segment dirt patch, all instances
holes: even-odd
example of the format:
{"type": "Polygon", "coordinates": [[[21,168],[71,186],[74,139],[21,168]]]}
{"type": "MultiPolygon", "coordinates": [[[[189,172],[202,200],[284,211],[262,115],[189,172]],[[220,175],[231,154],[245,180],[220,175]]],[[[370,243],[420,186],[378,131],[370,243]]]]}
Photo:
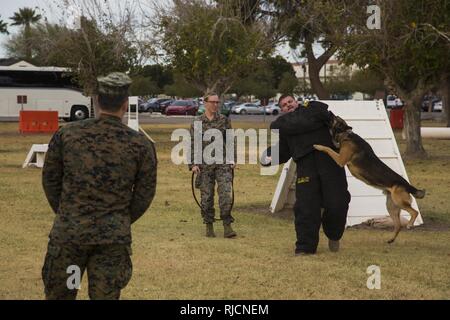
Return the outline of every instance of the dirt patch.
{"type": "MultiPolygon", "coordinates": [[[[414,232],[415,231],[436,231],[441,232],[450,231],[450,223],[445,222],[437,220],[438,219],[424,219],[424,223],[409,230],[410,231],[414,232]]],[[[362,229],[367,230],[371,229],[376,230],[374,229],[383,230],[392,230],[394,226],[379,226],[375,227],[366,223],[361,224],[348,227],[348,229],[362,229]]]]}
{"type": "MultiPolygon", "coordinates": [[[[268,216],[279,219],[293,221],[294,217],[293,209],[284,209],[276,213],[271,213],[267,205],[262,205],[258,206],[235,206],[233,210],[238,210],[244,213],[248,213],[257,214],[268,216]]],[[[408,231],[436,231],[441,232],[450,231],[450,223],[438,219],[430,218],[424,218],[424,224],[415,227],[408,231]]],[[[380,230],[392,230],[394,226],[379,226],[375,227],[366,223],[350,226],[349,225],[348,229],[380,230]]]]}

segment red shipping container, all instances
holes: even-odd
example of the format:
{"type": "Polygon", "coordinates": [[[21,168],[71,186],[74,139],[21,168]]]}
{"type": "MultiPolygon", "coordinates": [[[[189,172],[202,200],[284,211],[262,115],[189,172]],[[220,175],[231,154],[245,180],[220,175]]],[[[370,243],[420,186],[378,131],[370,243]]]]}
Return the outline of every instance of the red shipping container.
{"type": "Polygon", "coordinates": [[[24,110],[20,111],[19,124],[19,129],[20,133],[52,133],[58,130],[58,111],[34,111],[24,110]]]}

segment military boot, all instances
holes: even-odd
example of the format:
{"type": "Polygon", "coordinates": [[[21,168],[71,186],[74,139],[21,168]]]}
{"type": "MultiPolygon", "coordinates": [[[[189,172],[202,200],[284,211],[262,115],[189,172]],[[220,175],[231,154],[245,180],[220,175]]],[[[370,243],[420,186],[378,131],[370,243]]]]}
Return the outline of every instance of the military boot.
{"type": "Polygon", "coordinates": [[[236,232],[232,229],[231,224],[224,224],[224,237],[227,238],[232,238],[237,236],[236,232]]]}
{"type": "Polygon", "coordinates": [[[339,240],[333,240],[329,239],[328,242],[329,250],[332,252],[338,252],[339,250],[340,244],[339,240]]]}
{"type": "Polygon", "coordinates": [[[213,224],[211,223],[207,223],[206,226],[206,237],[216,237],[215,233],[214,232],[213,224]]]}

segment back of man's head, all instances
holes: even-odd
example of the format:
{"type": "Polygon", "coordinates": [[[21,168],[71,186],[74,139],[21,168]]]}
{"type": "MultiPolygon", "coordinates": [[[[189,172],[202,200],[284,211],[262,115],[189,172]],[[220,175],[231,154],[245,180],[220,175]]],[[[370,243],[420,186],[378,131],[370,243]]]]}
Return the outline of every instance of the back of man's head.
{"type": "Polygon", "coordinates": [[[118,72],[114,72],[102,77],[98,77],[98,102],[101,109],[106,111],[113,112],[117,112],[123,105],[127,100],[129,95],[128,92],[129,87],[132,81],[126,74],[118,72]]]}

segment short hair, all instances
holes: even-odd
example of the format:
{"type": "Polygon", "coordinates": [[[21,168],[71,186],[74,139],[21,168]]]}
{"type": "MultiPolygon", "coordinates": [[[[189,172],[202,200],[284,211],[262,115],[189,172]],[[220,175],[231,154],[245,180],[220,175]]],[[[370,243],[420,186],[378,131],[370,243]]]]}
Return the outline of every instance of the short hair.
{"type": "Polygon", "coordinates": [[[289,97],[295,98],[290,94],[282,94],[278,100],[278,104],[280,108],[281,106],[281,102],[284,98],[289,97]]]}
{"type": "Polygon", "coordinates": [[[207,102],[210,96],[218,96],[218,94],[214,92],[210,92],[206,94],[205,95],[203,98],[205,102],[207,102]]]}
{"type": "Polygon", "coordinates": [[[127,100],[128,99],[128,95],[107,94],[99,93],[98,96],[98,101],[100,108],[106,111],[115,112],[117,112],[127,100]]]}

